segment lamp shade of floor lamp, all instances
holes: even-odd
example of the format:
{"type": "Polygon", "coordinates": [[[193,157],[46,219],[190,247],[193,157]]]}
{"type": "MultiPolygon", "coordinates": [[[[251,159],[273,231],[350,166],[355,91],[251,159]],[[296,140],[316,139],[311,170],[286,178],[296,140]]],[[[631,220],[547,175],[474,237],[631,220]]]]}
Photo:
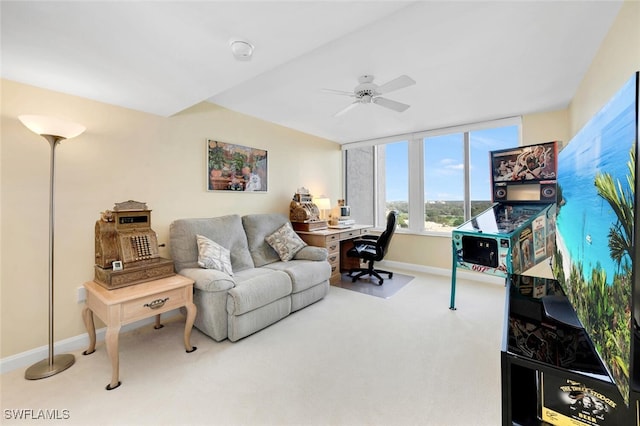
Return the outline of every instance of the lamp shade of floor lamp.
{"type": "Polygon", "coordinates": [[[55,149],[62,140],[78,136],[86,130],[85,126],[51,117],[39,115],[20,115],[19,119],[28,129],[42,136],[49,142],[51,147],[50,164],[49,241],[49,345],[48,358],[34,364],[25,371],[25,378],[31,380],[46,378],[65,370],[75,363],[75,357],[71,354],[54,355],[54,217],[55,149]]]}

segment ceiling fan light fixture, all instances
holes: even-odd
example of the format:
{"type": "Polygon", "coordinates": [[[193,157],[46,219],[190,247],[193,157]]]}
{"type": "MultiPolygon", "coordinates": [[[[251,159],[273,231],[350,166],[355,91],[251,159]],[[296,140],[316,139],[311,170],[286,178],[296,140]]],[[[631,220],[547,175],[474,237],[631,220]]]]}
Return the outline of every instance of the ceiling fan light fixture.
{"type": "Polygon", "coordinates": [[[358,105],[374,104],[399,112],[403,112],[409,108],[409,105],[386,98],[380,95],[397,90],[416,84],[414,80],[406,75],[402,75],[380,86],[373,82],[374,76],[366,73],[358,78],[359,84],[354,88],[353,92],[329,89],[324,89],[325,92],[335,94],[347,96],[355,98],[354,102],[341,110],[333,116],[336,117],[341,115],[358,105]]]}
{"type": "Polygon", "coordinates": [[[251,59],[253,54],[254,48],[252,44],[246,41],[242,40],[234,40],[230,42],[231,50],[235,58],[240,61],[247,61],[251,59]]]}

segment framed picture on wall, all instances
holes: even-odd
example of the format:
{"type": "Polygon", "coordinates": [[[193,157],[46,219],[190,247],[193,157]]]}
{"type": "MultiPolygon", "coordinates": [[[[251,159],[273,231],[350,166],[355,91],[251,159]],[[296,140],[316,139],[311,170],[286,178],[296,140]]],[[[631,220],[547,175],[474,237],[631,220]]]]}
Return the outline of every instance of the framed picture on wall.
{"type": "Polygon", "coordinates": [[[209,191],[263,192],[268,190],[268,156],[266,150],[218,141],[211,139],[207,139],[207,186],[209,191]]]}

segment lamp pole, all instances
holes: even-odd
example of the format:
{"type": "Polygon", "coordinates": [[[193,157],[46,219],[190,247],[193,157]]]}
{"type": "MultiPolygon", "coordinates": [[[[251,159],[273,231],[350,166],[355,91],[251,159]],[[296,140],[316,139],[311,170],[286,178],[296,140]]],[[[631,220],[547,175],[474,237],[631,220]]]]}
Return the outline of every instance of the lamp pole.
{"type": "Polygon", "coordinates": [[[55,196],[54,192],[55,184],[55,148],[62,140],[77,136],[86,130],[84,126],[49,117],[36,115],[23,115],[18,118],[29,129],[45,138],[49,143],[51,148],[50,161],[49,198],[49,258],[48,271],[49,279],[48,286],[49,296],[48,341],[49,345],[47,358],[30,366],[25,372],[25,378],[29,380],[43,379],[64,371],[74,364],[76,358],[71,354],[54,355],[54,275],[54,262],[55,196]]]}
{"type": "Polygon", "coordinates": [[[43,134],[42,136],[49,142],[51,147],[50,164],[49,215],[49,263],[48,267],[49,277],[49,324],[48,337],[49,343],[48,354],[48,358],[34,364],[25,371],[25,378],[29,380],[33,380],[45,378],[56,374],[69,368],[75,361],[74,355],[68,354],[54,355],[54,251],[54,233],[55,225],[54,202],[55,172],[55,147],[65,138],[60,136],[43,134]]]}

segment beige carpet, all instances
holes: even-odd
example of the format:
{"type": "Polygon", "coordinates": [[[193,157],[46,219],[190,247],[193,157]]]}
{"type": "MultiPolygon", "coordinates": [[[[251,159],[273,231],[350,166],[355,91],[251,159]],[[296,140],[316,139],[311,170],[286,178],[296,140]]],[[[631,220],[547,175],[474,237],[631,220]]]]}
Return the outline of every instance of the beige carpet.
{"type": "Polygon", "coordinates": [[[43,380],[26,381],[22,369],[1,375],[2,424],[48,424],[42,420],[16,420],[14,414],[30,409],[35,416],[45,410],[69,417],[54,423],[81,425],[452,425],[496,426],[500,424],[500,345],[502,333],[504,289],[501,285],[458,280],[456,312],[449,310],[449,278],[412,273],[414,280],[389,300],[333,287],[325,299],[237,343],[217,343],[195,330],[191,341],[199,350],[186,354],[182,342],[183,323],[178,316],[158,331],[150,325],[122,335],[120,341],[120,376],[122,386],[112,391],[105,391],[111,372],[104,344],[99,342],[96,352],[89,356],[81,356],[82,348],[75,352],[77,363],[67,371],[43,380]]]}

